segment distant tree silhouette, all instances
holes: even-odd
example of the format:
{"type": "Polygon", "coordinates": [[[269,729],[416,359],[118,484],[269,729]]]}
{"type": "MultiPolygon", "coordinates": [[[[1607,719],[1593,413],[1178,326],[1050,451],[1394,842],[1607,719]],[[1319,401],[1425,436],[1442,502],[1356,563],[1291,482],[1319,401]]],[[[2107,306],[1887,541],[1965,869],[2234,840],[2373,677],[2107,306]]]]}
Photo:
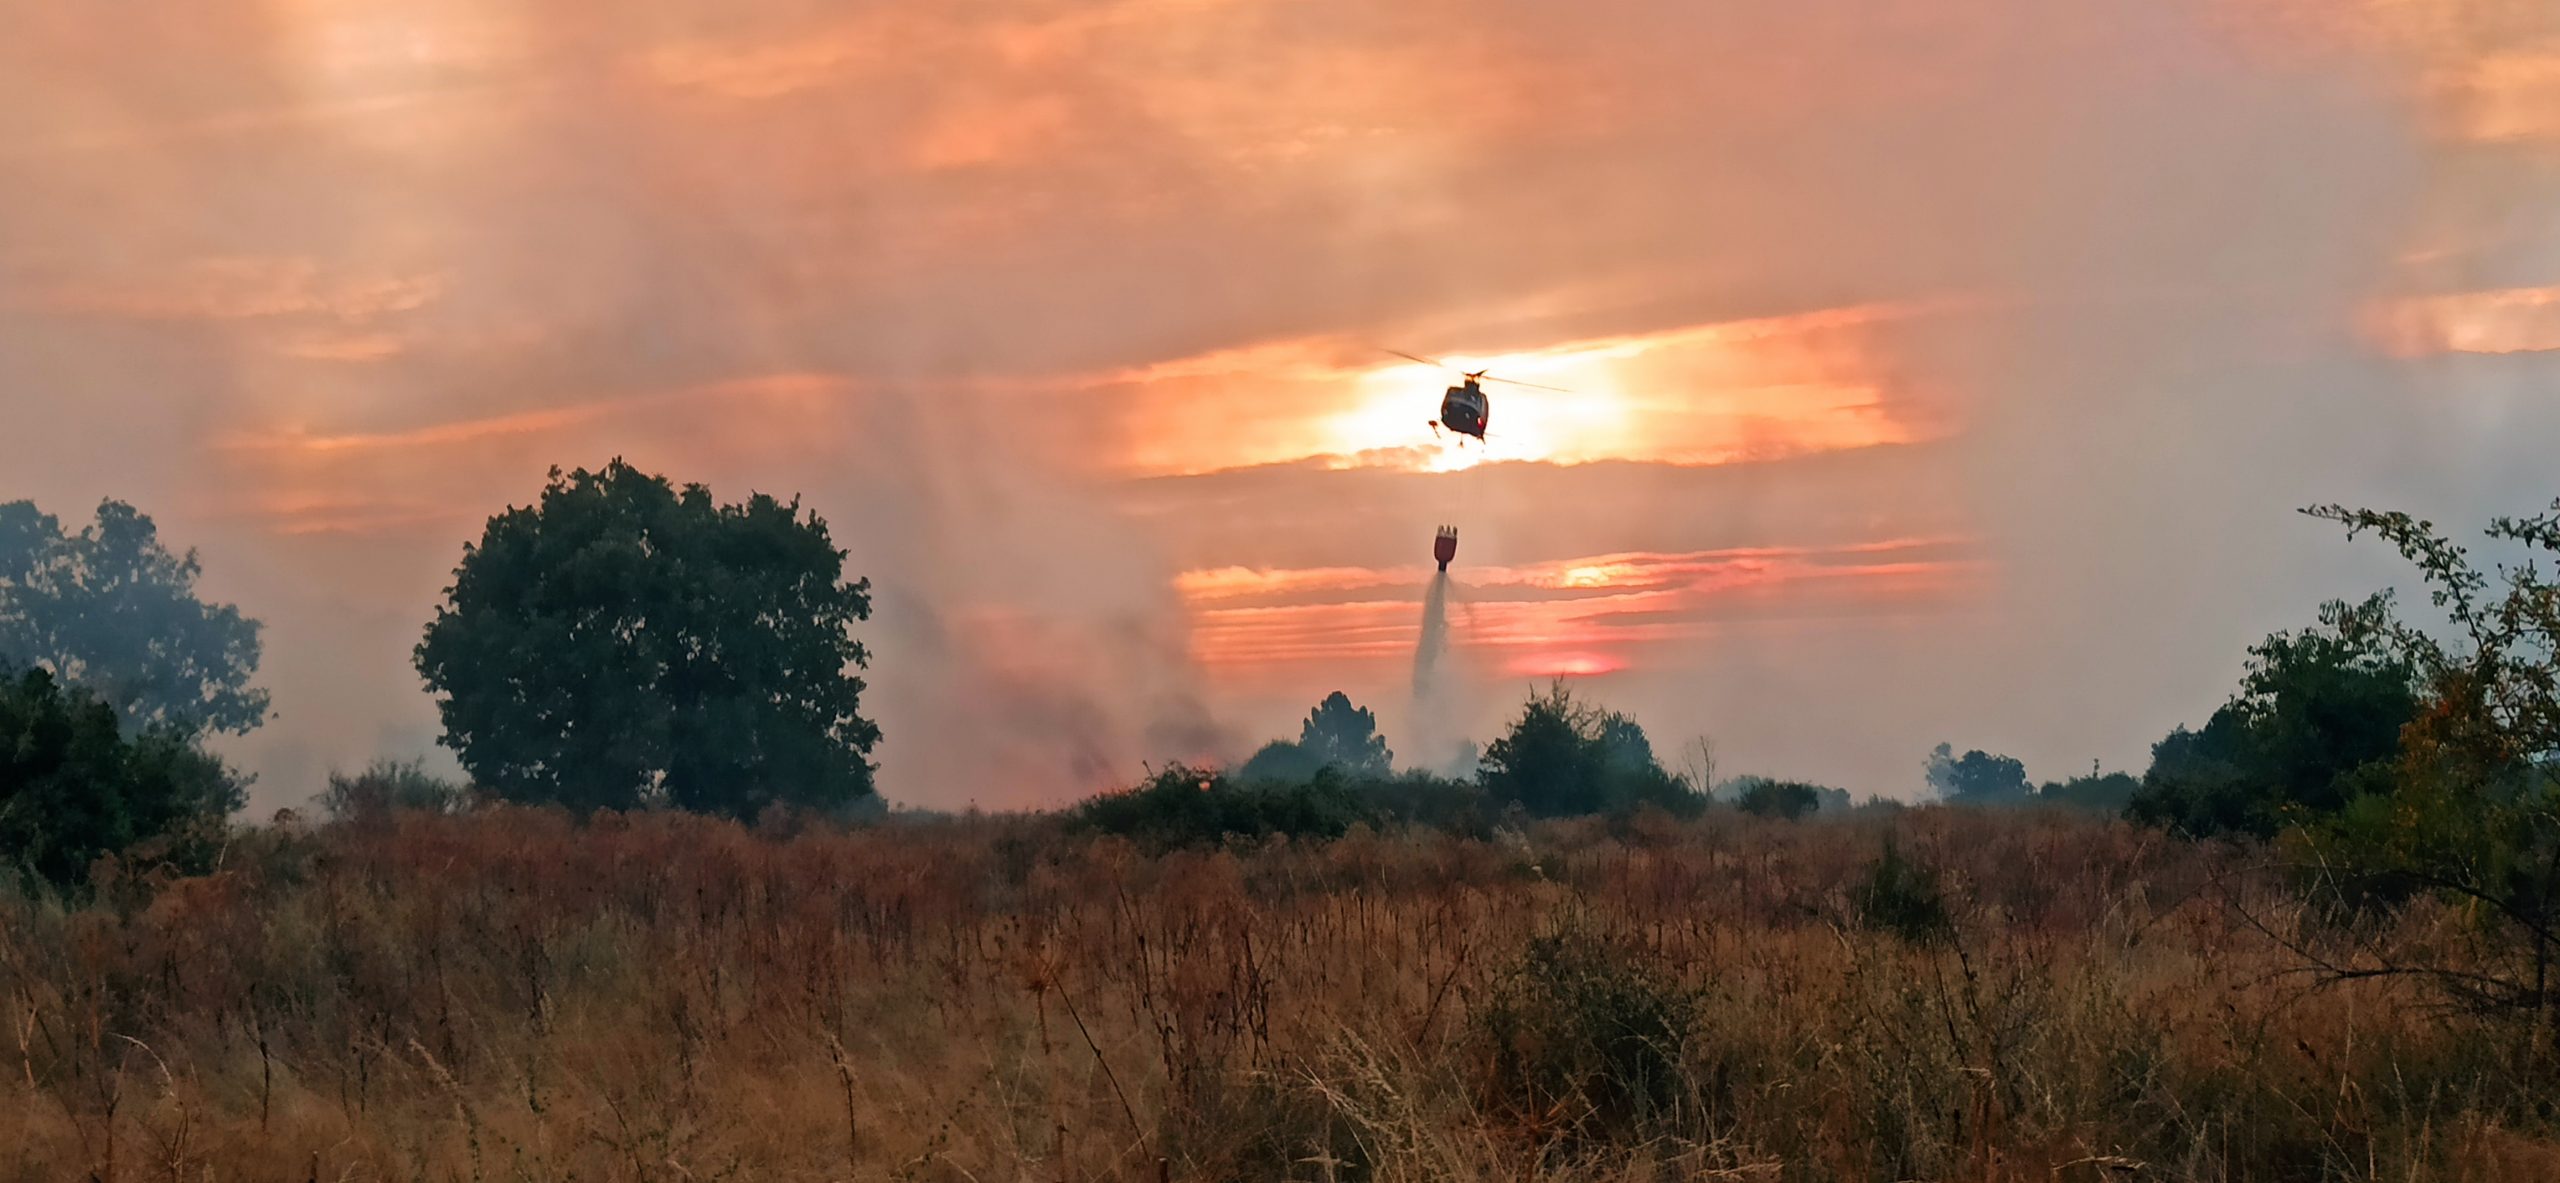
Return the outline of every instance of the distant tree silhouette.
{"type": "Polygon", "coordinates": [[[65,687],[47,670],[31,670],[0,683],[0,861],[57,882],[76,881],[100,855],[134,852],[188,866],[199,865],[244,799],[239,786],[218,759],[199,749],[185,730],[166,725],[128,732],[116,709],[80,687],[65,687]]]}
{"type": "Polygon", "coordinates": [[[233,607],[200,601],[193,586],[201,568],[194,550],[174,555],[161,544],[153,520],[122,501],[102,501],[93,522],[73,535],[27,500],[0,504],[0,674],[41,667],[114,707],[127,727],[247,733],[268,717],[269,695],[249,685],[260,658],[260,624],[233,607]]]}
{"type": "Polygon", "coordinates": [[[2032,793],[2021,761],[1972,749],[1959,758],[1953,756],[1950,745],[1941,743],[1931,753],[1926,764],[1927,783],[1951,804],[2004,805],[2023,803],[2032,793]]]}
{"type": "Polygon", "coordinates": [[[1314,708],[1302,725],[1299,744],[1320,766],[1330,765],[1355,778],[1387,776],[1391,769],[1392,754],[1378,732],[1372,711],[1355,706],[1343,692],[1335,691],[1314,708]]]}
{"type": "Polygon", "coordinates": [[[2103,773],[2094,760],[2089,774],[2058,782],[2048,782],[2039,789],[2034,798],[2040,803],[2110,813],[2121,813],[2141,787],[2140,780],[2124,772],[2103,773]]]}
{"type": "Polygon", "coordinates": [[[1745,813],[1784,820],[1797,820],[1817,812],[1821,806],[1823,795],[1818,787],[1806,783],[1759,780],[1742,791],[1736,801],[1736,807],[1745,813]]]}
{"type": "Polygon", "coordinates": [[[1260,749],[1237,770],[1237,780],[1264,783],[1304,783],[1313,777],[1326,766],[1302,743],[1285,740],[1273,740],[1260,749]]]}
{"type": "Polygon", "coordinates": [[[1507,732],[1484,751],[1480,781],[1496,802],[1515,803],[1534,816],[1561,816],[1593,813],[1651,803],[1681,814],[1703,809],[1706,798],[1660,767],[1641,728],[1624,716],[1599,711],[1576,700],[1560,681],[1543,694],[1533,694],[1507,732]]]}
{"type": "Polygon", "coordinates": [[[851,630],[870,613],[868,582],[843,582],[844,558],[821,519],[760,493],[742,504],[718,505],[701,484],[676,488],[617,459],[600,471],[553,472],[538,504],[497,515],[464,557],[416,653],[417,666],[439,699],[445,737],[477,784],[503,797],[594,809],[658,803],[750,819],[774,803],[823,809],[847,807],[874,792],[870,752],[880,732],[858,712],[866,652],[851,630]]]}

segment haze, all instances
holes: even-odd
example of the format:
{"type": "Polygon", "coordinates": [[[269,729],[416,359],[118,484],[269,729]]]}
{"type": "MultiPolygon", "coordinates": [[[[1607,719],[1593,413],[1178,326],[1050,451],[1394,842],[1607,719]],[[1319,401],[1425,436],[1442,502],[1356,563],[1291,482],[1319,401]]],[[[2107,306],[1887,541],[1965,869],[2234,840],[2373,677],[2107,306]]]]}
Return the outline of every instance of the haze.
{"type": "Polygon", "coordinates": [[[2560,11],[2545,3],[2222,0],[1475,3],[1228,0],[526,4],[445,0],[150,5],[109,22],[91,6],[0,0],[0,494],[80,517],[103,495],[134,501],[204,559],[206,591],[264,620],[278,718],[237,748],[263,810],[302,802],[328,768],[432,751],[436,718],[408,658],[440,586],[487,515],[535,496],[548,468],[631,461],[722,495],[795,494],[828,519],[878,593],[871,680],[887,797],[930,807],[1053,805],[1170,759],[1241,755],[1337,687],[1378,708],[1392,745],[1403,736],[1434,526],[1461,528],[1447,660],[1465,730],[1483,738],[1537,680],[1568,675],[1669,743],[1712,735],[1723,766],[1908,797],[1934,742],[2013,753],[2039,778],[2142,764],[2149,742],[2220,703],[2249,641],[2396,577],[2385,559],[2290,511],[2317,500],[2390,505],[2461,526],[2560,496],[2560,11]],[[1497,389],[1487,445],[1460,449],[1426,428],[1447,377],[1392,348],[1572,390],[1497,389]]]}

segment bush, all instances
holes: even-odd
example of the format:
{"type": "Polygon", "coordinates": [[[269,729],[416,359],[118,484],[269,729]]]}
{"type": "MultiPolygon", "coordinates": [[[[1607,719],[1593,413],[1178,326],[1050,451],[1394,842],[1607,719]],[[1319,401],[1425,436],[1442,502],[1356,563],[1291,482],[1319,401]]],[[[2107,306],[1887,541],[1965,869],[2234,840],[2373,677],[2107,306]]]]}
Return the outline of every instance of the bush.
{"type": "Polygon", "coordinates": [[[102,855],[125,854],[191,869],[207,862],[223,835],[228,815],[243,805],[242,789],[218,759],[200,750],[181,731],[156,727],[128,736],[120,733],[118,710],[83,690],[65,690],[45,671],[31,671],[0,685],[0,858],[55,883],[75,882],[102,855]]]}
{"type": "Polygon", "coordinates": [[[1855,916],[1860,926],[1893,934],[1913,943],[1931,944],[1952,935],[1953,923],[1935,873],[1902,855],[1892,834],[1887,834],[1880,859],[1872,865],[1865,880],[1854,889],[1851,900],[1855,916]]]}
{"type": "Polygon", "coordinates": [[[1495,985],[1492,998],[1476,1019],[1476,1033],[1486,1053],[1482,1103],[1532,1139],[1618,1140],[1637,1134],[1672,1109],[1686,1087],[1686,1050],[1697,1015],[1697,999],[1625,947],[1574,927],[1532,940],[1521,959],[1495,985]]]}
{"type": "Polygon", "coordinates": [[[2094,768],[2090,774],[2060,782],[2050,782],[2042,786],[2035,798],[2041,804],[2107,813],[2120,813],[2126,811],[2142,782],[2125,772],[2099,773],[2094,768]]]}
{"type": "Polygon", "coordinates": [[[1285,784],[1302,783],[1310,780],[1325,767],[1324,762],[1300,743],[1284,740],[1274,740],[1260,749],[1235,772],[1237,779],[1248,782],[1285,784]]]}
{"type": "Polygon", "coordinates": [[[1553,817],[1604,813],[1653,804],[1676,816],[1694,817],[1704,809],[1706,798],[1660,767],[1641,728],[1624,715],[1602,712],[1575,700],[1559,682],[1544,695],[1532,695],[1508,732],[1485,751],[1480,782],[1498,804],[1518,804],[1532,816],[1553,817]]]}
{"type": "Polygon", "coordinates": [[[1250,784],[1230,779],[1224,772],[1176,765],[1159,772],[1139,787],[1092,798],[1070,812],[1070,821],[1076,828],[1127,837],[1154,848],[1219,844],[1231,836],[1255,838],[1276,834],[1297,838],[1331,839],[1340,836],[1363,817],[1355,798],[1342,779],[1326,771],[1305,784],[1250,784]]]}
{"type": "Polygon", "coordinates": [[[334,772],[328,776],[328,786],[316,803],[332,819],[342,821],[377,819],[397,810],[449,813],[461,812],[471,804],[471,791],[462,784],[425,772],[423,762],[380,759],[356,775],[334,772]]]}
{"type": "Polygon", "coordinates": [[[2385,791],[2402,732],[2419,714],[2418,674],[2411,659],[2393,651],[2392,633],[2378,624],[2387,613],[2387,597],[2358,606],[2328,604],[2316,629],[2272,635],[2254,648],[2244,686],[2198,730],[2177,729],[2154,746],[2152,764],[2126,807],[2131,818],[2197,835],[2237,833],[2269,838],[2291,823],[2335,815],[2361,794],[2385,791]]]}
{"type": "MultiPolygon", "coordinates": [[[[1735,801],[1737,808],[1752,815],[1792,821],[1811,815],[1822,809],[1828,792],[1841,792],[1802,782],[1786,782],[1756,779],[1743,789],[1735,801]]],[[[1845,800],[1845,791],[1839,794],[1845,800]]]]}

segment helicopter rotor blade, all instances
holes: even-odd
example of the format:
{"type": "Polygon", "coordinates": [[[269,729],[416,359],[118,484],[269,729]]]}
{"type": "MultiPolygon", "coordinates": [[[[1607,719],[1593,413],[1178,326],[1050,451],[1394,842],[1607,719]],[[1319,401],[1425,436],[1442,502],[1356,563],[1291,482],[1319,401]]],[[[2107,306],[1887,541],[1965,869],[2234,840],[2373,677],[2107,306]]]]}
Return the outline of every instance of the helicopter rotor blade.
{"type": "Polygon", "coordinates": [[[1483,374],[1474,375],[1484,381],[1495,382],[1558,393],[1576,393],[1567,389],[1483,374]]]}
{"type": "Polygon", "coordinates": [[[1444,362],[1394,349],[1379,347],[1383,352],[1425,365],[1441,369],[1447,369],[1451,368],[1444,362]]]}

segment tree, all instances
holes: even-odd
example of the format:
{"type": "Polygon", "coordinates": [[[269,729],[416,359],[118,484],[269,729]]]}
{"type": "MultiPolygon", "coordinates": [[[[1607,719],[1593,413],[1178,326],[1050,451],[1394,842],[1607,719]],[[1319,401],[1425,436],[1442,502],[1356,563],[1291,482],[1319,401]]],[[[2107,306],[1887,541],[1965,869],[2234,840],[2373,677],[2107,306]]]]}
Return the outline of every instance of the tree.
{"type": "Polygon", "coordinates": [[[2455,1003],[2489,1014],[2529,1017],[2543,1049],[2560,1021],[2560,588],[2534,560],[2560,553],[2560,501],[2543,515],[2494,519],[2484,534],[2533,557],[2498,567],[2504,594],[2430,523],[2403,514],[2323,505],[2304,512],[2345,525],[2351,539],[2370,532],[2390,543],[2420,571],[2453,633],[2448,640],[2398,619],[2388,594],[2324,609],[2324,624],[2350,649],[2384,654],[2389,669],[2415,675],[2417,705],[2387,762],[2358,770],[2357,792],[2332,813],[2307,816],[2287,836],[2320,899],[2378,903],[2420,893],[2446,900],[2467,924],[2467,941],[2421,932],[2405,947],[2389,943],[2402,934],[2385,929],[2359,959],[2346,960],[2306,948],[2313,971],[2333,981],[2379,976],[2408,976],[2430,983],[2455,1003]]]}
{"type": "Polygon", "coordinates": [[[67,535],[58,520],[25,501],[0,504],[0,674],[38,667],[84,688],[114,708],[129,727],[246,733],[266,720],[270,697],[249,684],[259,662],[261,624],[228,604],[206,604],[193,589],[201,567],[194,550],[174,555],[161,544],[153,520],[122,501],[102,501],[92,524],[67,535]]]}
{"type": "Polygon", "coordinates": [[[858,712],[867,653],[851,629],[870,614],[869,582],[843,582],[844,558],[821,518],[759,493],[743,504],[719,505],[699,483],[678,489],[617,459],[600,471],[553,472],[538,504],[498,514],[465,555],[414,657],[439,704],[445,737],[475,782],[508,799],[559,803],[580,810],[661,804],[749,819],[774,803],[825,809],[847,807],[874,793],[871,752],[880,732],[858,712]]]}
{"type": "Polygon", "coordinates": [[[1798,782],[1782,782],[1756,778],[1737,798],[1736,805],[1741,811],[1758,816],[1793,821],[1816,813],[1822,805],[1822,795],[1816,786],[1798,782]]]}
{"type": "Polygon", "coordinates": [[[2372,624],[2389,610],[2386,596],[2359,606],[2332,603],[2322,609],[2320,626],[2297,633],[2276,633],[2255,647],[2241,690],[2198,730],[2177,729],[2154,746],[2152,765],[2126,808],[2134,818],[2200,835],[2237,833],[2269,838],[2293,821],[2336,813],[2359,794],[2383,789],[2404,728],[2420,711],[2418,672],[2372,624]]]}
{"type": "Polygon", "coordinates": [[[1954,804],[2008,805],[2025,802],[2031,791],[2021,761],[1972,749],[1959,758],[1953,757],[1950,745],[1941,742],[1931,753],[1926,763],[1926,780],[1941,798],[1954,804]]]}
{"type": "Polygon", "coordinates": [[[1275,739],[1260,749],[1237,770],[1237,780],[1259,783],[1303,783],[1311,779],[1326,766],[1302,743],[1275,739]]]}
{"type": "Polygon", "coordinates": [[[195,747],[187,733],[166,725],[126,734],[115,708],[80,687],[65,688],[49,671],[31,670],[0,684],[0,859],[58,883],[78,880],[101,855],[130,852],[198,864],[219,837],[229,814],[244,804],[241,789],[219,760],[195,747]]]}
{"type": "Polygon", "coordinates": [[[1593,813],[1651,803],[1676,813],[1695,813],[1706,800],[1658,766],[1640,727],[1622,715],[1601,712],[1575,700],[1559,681],[1544,695],[1532,694],[1508,732],[1486,749],[1479,780],[1497,802],[1516,803],[1532,815],[1546,817],[1593,813]]]}
{"type": "Polygon", "coordinates": [[[1320,766],[1331,765],[1353,778],[1384,777],[1391,771],[1392,754],[1377,732],[1375,716],[1369,709],[1356,707],[1343,692],[1335,691],[1324,699],[1302,724],[1299,744],[1320,766]]]}
{"type": "Polygon", "coordinates": [[[2103,773],[2095,760],[2088,774],[2063,781],[2045,783],[2037,792],[2036,799],[2045,804],[2112,814],[2123,812],[2141,786],[2141,781],[2124,772],[2103,773]]]}

